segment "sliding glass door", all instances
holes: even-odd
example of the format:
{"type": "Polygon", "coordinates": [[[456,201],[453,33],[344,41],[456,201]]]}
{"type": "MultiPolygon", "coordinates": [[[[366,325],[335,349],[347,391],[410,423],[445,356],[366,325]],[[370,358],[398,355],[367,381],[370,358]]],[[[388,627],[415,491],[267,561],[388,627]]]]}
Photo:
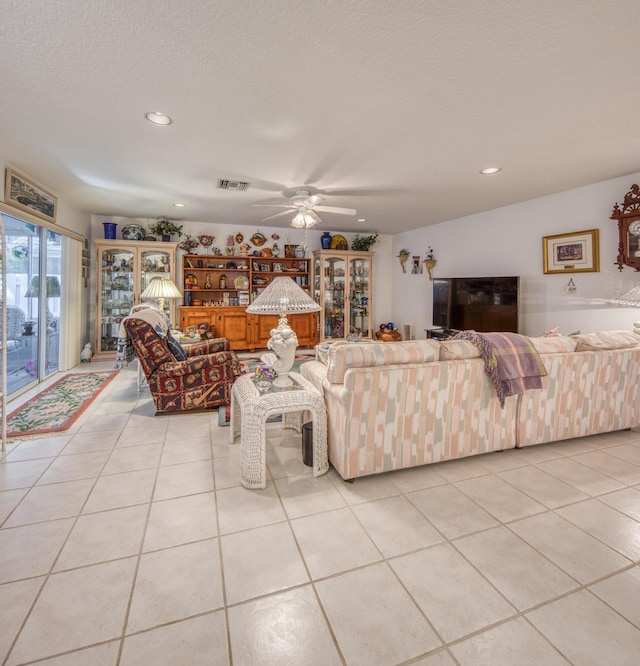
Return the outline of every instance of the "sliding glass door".
{"type": "Polygon", "coordinates": [[[61,277],[62,269],[62,236],[52,231],[10,215],[2,213],[6,237],[7,299],[6,305],[7,321],[7,367],[2,369],[7,375],[7,390],[9,397],[37,383],[58,370],[60,354],[60,306],[62,291],[61,277]]]}

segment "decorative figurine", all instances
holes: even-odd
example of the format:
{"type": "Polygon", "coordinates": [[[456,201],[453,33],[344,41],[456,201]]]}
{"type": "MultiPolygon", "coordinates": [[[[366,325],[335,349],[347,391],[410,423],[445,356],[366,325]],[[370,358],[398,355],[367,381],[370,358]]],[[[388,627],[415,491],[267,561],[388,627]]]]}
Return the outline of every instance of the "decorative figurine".
{"type": "Polygon", "coordinates": [[[92,348],[90,343],[86,343],[86,344],[80,354],[81,363],[87,363],[91,361],[92,357],[92,348]]]}

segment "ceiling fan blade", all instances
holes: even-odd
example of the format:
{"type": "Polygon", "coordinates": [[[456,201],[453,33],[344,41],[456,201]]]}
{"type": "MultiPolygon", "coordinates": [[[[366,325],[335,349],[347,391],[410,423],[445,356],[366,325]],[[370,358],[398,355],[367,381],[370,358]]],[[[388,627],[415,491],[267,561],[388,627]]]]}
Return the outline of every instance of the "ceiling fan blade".
{"type": "Polygon", "coordinates": [[[273,219],[287,215],[291,215],[292,214],[290,210],[286,210],[268,217],[261,220],[261,221],[265,221],[273,219]]]}
{"type": "Polygon", "coordinates": [[[332,213],[336,214],[349,215],[353,216],[357,214],[357,210],[350,208],[346,208],[327,206],[313,206],[316,211],[332,213]]]}
{"type": "Polygon", "coordinates": [[[251,204],[252,206],[257,207],[274,207],[289,208],[294,209],[297,207],[289,204],[251,204]]]}

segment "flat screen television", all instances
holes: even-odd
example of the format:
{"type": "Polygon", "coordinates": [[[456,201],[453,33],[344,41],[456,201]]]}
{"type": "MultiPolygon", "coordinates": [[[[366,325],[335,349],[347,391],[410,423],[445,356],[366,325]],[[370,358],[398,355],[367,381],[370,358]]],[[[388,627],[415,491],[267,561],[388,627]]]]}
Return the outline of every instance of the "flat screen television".
{"type": "Polygon", "coordinates": [[[433,326],[447,329],[460,330],[472,329],[481,332],[503,331],[518,333],[519,277],[507,277],[441,278],[435,278],[433,282],[433,326]]]}

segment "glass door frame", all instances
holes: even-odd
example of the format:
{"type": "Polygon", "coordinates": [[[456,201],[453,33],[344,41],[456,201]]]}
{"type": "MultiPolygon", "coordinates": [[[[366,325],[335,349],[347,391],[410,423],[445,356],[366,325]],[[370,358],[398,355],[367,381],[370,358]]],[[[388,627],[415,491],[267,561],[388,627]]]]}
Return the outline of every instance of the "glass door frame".
{"type": "Polygon", "coordinates": [[[59,370],[60,348],[60,316],[48,318],[49,311],[48,304],[49,298],[62,296],[61,278],[62,260],[65,249],[64,236],[56,231],[31,220],[19,213],[9,212],[3,208],[0,212],[5,230],[6,269],[6,291],[12,294],[10,301],[5,298],[5,306],[12,306],[21,312],[25,322],[18,324],[22,329],[18,335],[7,342],[7,357],[14,353],[18,360],[17,369],[9,369],[9,357],[5,362],[2,371],[7,381],[8,398],[12,399],[33,388],[59,370]],[[59,259],[60,268],[46,271],[56,253],[48,251],[50,234],[54,234],[60,249],[59,259]],[[8,267],[15,261],[24,262],[20,271],[13,271],[8,267]],[[9,381],[9,375],[16,372],[17,381],[9,381]],[[26,285],[19,279],[10,276],[26,276],[26,285]],[[55,350],[51,346],[51,340],[55,340],[55,350]],[[8,349],[10,343],[14,343],[12,350],[8,349]],[[21,239],[24,234],[25,242],[13,239],[21,239]],[[57,363],[50,363],[54,357],[57,363]],[[27,326],[31,320],[33,327],[27,326]],[[19,293],[23,287],[25,293],[19,293]],[[13,286],[9,289],[10,280],[13,286]]]}

